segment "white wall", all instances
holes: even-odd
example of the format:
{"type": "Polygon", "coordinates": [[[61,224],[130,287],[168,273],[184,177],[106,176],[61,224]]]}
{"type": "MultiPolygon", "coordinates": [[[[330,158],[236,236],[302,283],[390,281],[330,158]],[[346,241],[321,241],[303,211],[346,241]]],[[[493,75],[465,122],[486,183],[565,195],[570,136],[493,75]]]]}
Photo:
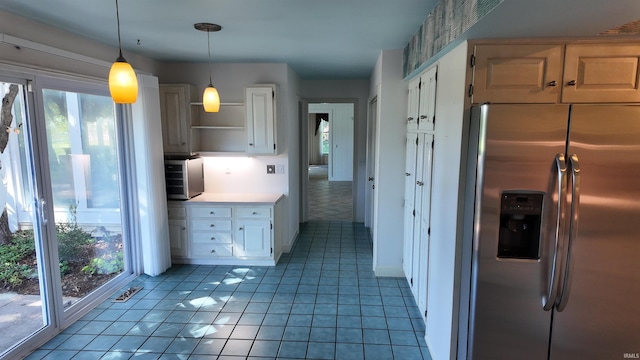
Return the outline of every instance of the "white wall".
{"type": "Polygon", "coordinates": [[[298,211],[297,192],[291,200],[290,177],[297,179],[299,170],[290,158],[290,154],[298,154],[297,131],[297,106],[295,106],[297,93],[297,75],[285,64],[270,64],[264,63],[240,64],[164,63],[160,67],[158,75],[160,83],[188,83],[196,86],[200,95],[209,82],[209,72],[211,68],[214,85],[218,90],[222,102],[244,102],[244,88],[252,84],[278,84],[276,122],[278,156],[204,156],[205,184],[205,192],[250,193],[285,193],[285,205],[287,216],[284,226],[288,229],[286,242],[283,246],[286,251],[292,245],[298,230],[298,211]],[[284,166],[284,173],[267,174],[266,165],[284,166]]]}
{"type": "Polygon", "coordinates": [[[443,56],[438,62],[438,72],[434,150],[430,256],[429,267],[428,300],[426,327],[426,341],[434,360],[456,358],[459,285],[457,279],[460,263],[460,244],[462,240],[462,186],[461,167],[463,162],[463,129],[465,109],[465,82],[467,58],[467,43],[465,42],[443,56]]]}
{"type": "Polygon", "coordinates": [[[354,127],[354,185],[355,193],[354,222],[364,222],[364,204],[366,181],[366,126],[369,80],[355,79],[353,80],[301,80],[301,95],[304,99],[311,100],[328,100],[326,101],[351,99],[357,101],[355,112],[354,127]]]}
{"type": "Polygon", "coordinates": [[[379,108],[376,141],[377,147],[376,154],[375,195],[376,201],[374,213],[374,227],[373,232],[374,252],[373,257],[374,270],[377,276],[403,276],[402,264],[403,252],[403,216],[406,122],[407,86],[402,80],[402,50],[384,50],[381,54],[371,79],[370,98],[377,96],[379,108]]]}

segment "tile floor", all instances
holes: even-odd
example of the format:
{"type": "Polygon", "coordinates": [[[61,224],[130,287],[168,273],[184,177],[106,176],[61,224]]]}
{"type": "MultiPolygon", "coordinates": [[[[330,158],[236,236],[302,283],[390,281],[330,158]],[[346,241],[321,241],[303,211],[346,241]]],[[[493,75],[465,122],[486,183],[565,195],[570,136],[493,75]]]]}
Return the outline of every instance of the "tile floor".
{"type": "Polygon", "coordinates": [[[326,165],[309,166],[309,190],[308,194],[309,208],[309,220],[323,220],[352,221],[353,216],[352,191],[352,181],[328,181],[328,169],[326,165]]]}
{"type": "Polygon", "coordinates": [[[300,359],[430,359],[424,339],[424,323],[404,278],[376,278],[372,270],[372,251],[368,232],[360,223],[312,221],[301,226],[300,234],[292,253],[283,255],[276,267],[206,266],[175,266],[158,277],[141,276],[128,285],[145,287],[123,304],[106,301],[30,355],[28,359],[300,359]]]}

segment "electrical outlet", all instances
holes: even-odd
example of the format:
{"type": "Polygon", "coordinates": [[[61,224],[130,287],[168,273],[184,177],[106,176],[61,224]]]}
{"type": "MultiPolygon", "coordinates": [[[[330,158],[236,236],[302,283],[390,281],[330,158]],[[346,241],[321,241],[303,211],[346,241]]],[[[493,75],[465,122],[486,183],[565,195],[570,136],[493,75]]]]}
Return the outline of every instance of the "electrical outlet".
{"type": "Polygon", "coordinates": [[[267,174],[275,174],[275,165],[267,165],[267,174]]]}
{"type": "Polygon", "coordinates": [[[284,174],[285,172],[285,166],[283,165],[277,165],[276,168],[276,173],[280,174],[284,174]]]}

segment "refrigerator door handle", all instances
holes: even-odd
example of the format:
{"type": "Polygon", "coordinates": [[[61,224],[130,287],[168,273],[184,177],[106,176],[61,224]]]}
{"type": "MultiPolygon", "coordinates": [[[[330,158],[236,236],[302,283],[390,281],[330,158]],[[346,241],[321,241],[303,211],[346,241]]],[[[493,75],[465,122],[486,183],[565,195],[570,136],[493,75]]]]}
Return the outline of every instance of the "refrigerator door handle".
{"type": "Polygon", "coordinates": [[[560,287],[561,291],[556,307],[559,312],[563,311],[568,303],[569,293],[571,286],[571,272],[573,263],[571,262],[572,248],[574,242],[577,236],[578,223],[579,219],[580,182],[580,169],[578,156],[576,154],[572,154],[569,158],[569,162],[572,174],[571,213],[571,217],[565,263],[565,269],[562,283],[560,287]]]}
{"type": "Polygon", "coordinates": [[[554,235],[555,239],[550,279],[547,290],[542,300],[543,308],[546,312],[550,310],[554,307],[556,301],[558,290],[558,285],[560,278],[560,269],[561,258],[559,251],[561,247],[560,245],[563,235],[562,225],[564,217],[564,207],[566,195],[565,192],[567,180],[566,177],[566,171],[565,154],[557,154],[555,158],[555,162],[557,173],[557,191],[558,195],[557,206],[557,215],[554,235]]]}

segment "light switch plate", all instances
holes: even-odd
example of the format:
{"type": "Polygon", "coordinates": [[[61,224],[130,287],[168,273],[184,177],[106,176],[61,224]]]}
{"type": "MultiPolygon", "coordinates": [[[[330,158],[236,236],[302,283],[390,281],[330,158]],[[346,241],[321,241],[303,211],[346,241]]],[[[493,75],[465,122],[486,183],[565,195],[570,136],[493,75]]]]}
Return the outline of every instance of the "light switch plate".
{"type": "Polygon", "coordinates": [[[267,174],[275,174],[275,165],[267,165],[267,174]]]}

